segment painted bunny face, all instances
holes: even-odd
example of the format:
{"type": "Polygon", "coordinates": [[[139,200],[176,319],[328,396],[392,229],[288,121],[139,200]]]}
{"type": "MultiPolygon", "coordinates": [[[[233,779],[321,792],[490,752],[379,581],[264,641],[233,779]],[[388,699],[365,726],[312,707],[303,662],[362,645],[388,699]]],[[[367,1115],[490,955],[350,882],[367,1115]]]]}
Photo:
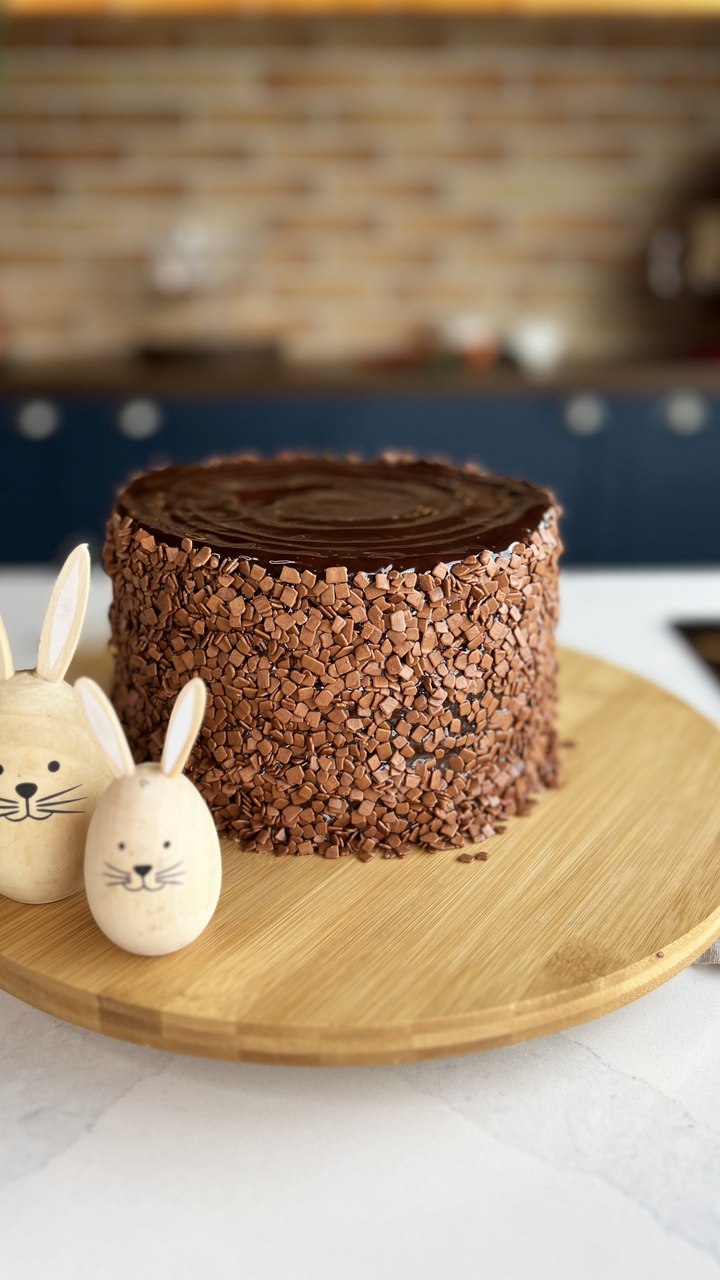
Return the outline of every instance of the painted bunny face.
{"type": "Polygon", "coordinates": [[[81,890],[84,841],[93,807],[112,777],[86,728],[71,687],[63,679],[76,645],[86,606],[89,563],[87,548],[81,547],[70,555],[58,578],[43,627],[36,671],[14,672],[7,637],[0,622],[0,893],[20,901],[38,903],[57,900],[81,890]]]}
{"type": "MultiPolygon", "coordinates": [[[[93,862],[93,874],[100,877],[108,890],[120,889],[124,893],[156,894],[177,888],[187,888],[196,896],[198,872],[194,846],[189,848],[186,832],[171,821],[171,814],[177,802],[177,788],[175,782],[170,782],[156,765],[146,764],[137,768],[131,783],[134,792],[132,809],[141,816],[142,828],[139,839],[134,827],[123,832],[125,838],[113,841],[107,859],[102,860],[103,849],[98,841],[99,862],[93,862]]],[[[188,788],[194,789],[187,779],[182,779],[188,788]]],[[[177,895],[168,894],[168,902],[177,895]]]]}
{"type": "Polygon", "coordinates": [[[220,847],[212,816],[199,792],[181,772],[192,747],[204,713],[206,694],[202,680],[193,680],[179,693],[170,720],[161,763],[134,765],[123,731],[109,702],[93,682],[82,679],[76,685],[90,727],[117,776],[94,811],[88,832],[85,856],[85,886],[90,908],[98,925],[110,940],[123,949],[143,955],[163,955],[191,943],[207,925],[217,905],[221,880],[220,847]]]}

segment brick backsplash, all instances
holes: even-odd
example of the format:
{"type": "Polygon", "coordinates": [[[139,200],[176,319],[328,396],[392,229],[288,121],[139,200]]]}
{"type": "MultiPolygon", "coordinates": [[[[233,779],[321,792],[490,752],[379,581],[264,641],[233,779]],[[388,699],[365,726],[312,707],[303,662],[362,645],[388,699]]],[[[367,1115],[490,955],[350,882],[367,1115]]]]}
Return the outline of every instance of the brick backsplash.
{"type": "Polygon", "coordinates": [[[552,315],[565,326],[575,356],[608,357],[645,350],[653,339],[636,284],[647,235],[684,185],[720,158],[720,26],[701,22],[376,19],[230,19],[17,21],[7,26],[0,72],[0,321],[5,349],[22,359],[123,352],[144,337],[281,338],[295,358],[354,355],[403,344],[423,325],[462,310],[482,311],[501,329],[525,313],[552,315]],[[144,271],[151,252],[176,225],[201,222],[211,236],[213,288],[170,303],[152,294],[144,271]]]}

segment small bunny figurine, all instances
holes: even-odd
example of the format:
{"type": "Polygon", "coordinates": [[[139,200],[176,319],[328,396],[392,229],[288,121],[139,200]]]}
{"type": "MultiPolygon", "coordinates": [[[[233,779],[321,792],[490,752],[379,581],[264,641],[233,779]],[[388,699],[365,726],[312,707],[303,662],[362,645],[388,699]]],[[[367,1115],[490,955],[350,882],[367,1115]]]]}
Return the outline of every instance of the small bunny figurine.
{"type": "Polygon", "coordinates": [[[63,678],[76,649],[87,606],[90,565],[88,548],[81,544],[69,555],[56,581],[42,629],[36,670],[15,672],[5,629],[0,620],[0,894],[25,903],[42,903],[62,899],[82,889],[85,838],[92,808],[112,779],[86,728],[71,687],[63,678]]]}
{"type": "Polygon", "coordinates": [[[138,955],[157,956],[174,952],[196,939],[210,921],[218,902],[222,872],[220,846],[211,813],[194,785],[182,773],[205,714],[206,692],[202,679],[192,679],[178,694],[170,717],[160,764],[148,763],[135,766],[124,732],[112,706],[95,682],[83,677],[75,685],[89,728],[116,777],[95,809],[88,832],[85,856],[85,886],[90,909],[102,932],[119,947],[138,955]]]}

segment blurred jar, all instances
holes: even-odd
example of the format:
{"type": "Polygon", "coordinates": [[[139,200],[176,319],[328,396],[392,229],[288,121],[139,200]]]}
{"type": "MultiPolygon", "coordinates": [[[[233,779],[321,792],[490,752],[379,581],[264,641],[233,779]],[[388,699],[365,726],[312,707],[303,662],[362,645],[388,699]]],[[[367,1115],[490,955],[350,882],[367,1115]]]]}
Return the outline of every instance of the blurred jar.
{"type": "Polygon", "coordinates": [[[565,337],[561,326],[549,317],[535,316],[528,316],[519,320],[508,332],[505,344],[506,353],[514,363],[525,372],[536,374],[546,374],[555,370],[564,357],[566,348],[565,337]]]}

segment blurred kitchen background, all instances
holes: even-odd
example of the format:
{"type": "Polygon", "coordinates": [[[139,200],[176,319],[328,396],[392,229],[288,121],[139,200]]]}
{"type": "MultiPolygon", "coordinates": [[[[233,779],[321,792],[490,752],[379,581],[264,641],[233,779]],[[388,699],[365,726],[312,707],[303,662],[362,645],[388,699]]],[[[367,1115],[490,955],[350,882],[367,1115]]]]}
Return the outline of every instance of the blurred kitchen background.
{"type": "Polygon", "coordinates": [[[84,16],[23,16],[20,0],[4,18],[0,77],[0,560],[56,560],[81,538],[98,548],[115,489],[130,473],[152,464],[250,448],[375,452],[387,446],[473,460],[553,486],[566,508],[567,561],[576,564],[701,564],[720,560],[720,20],[688,16],[691,6],[679,0],[672,16],[587,17],[581,0],[563,17],[433,15],[365,16],[265,16],[191,14],[114,17],[87,0],[84,16]]]}

